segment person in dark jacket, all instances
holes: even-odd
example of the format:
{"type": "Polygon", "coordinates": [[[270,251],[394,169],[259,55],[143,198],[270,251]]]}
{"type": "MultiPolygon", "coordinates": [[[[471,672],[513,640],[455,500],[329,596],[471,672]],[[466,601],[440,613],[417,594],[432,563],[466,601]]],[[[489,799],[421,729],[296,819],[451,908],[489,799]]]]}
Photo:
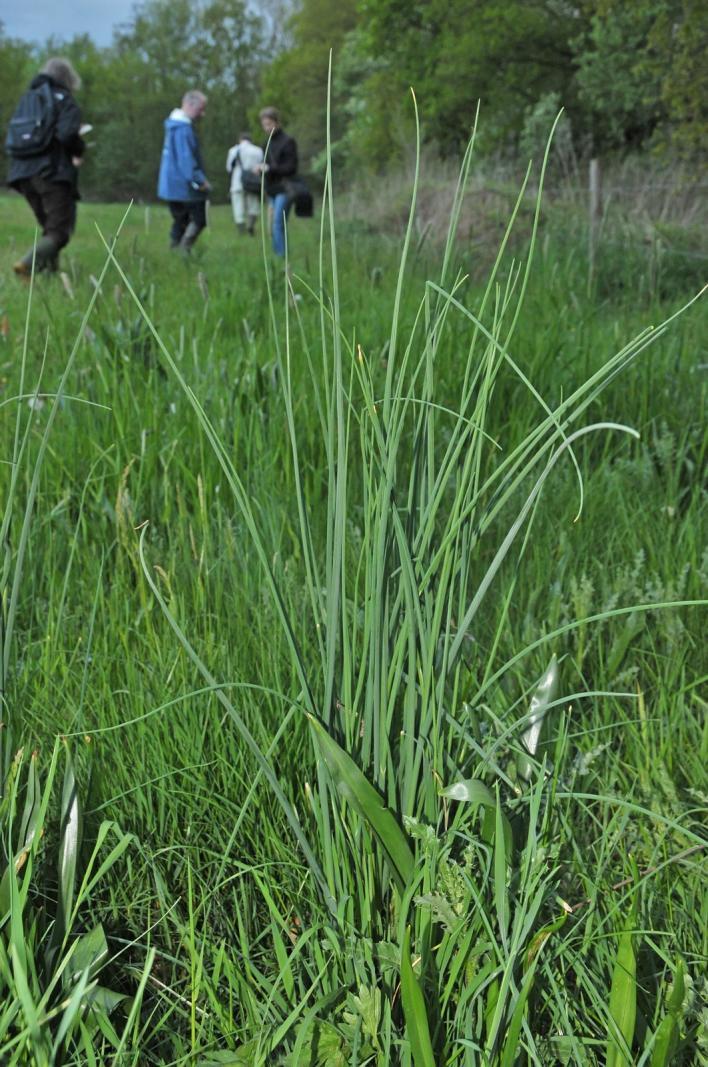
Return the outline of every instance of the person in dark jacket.
{"type": "Polygon", "coordinates": [[[85,145],[80,135],[81,112],[71,93],[81,85],[79,76],[66,58],[51,57],[30,84],[32,90],[46,82],[51,87],[55,110],[54,127],[51,143],[41,154],[20,158],[11,158],[7,184],[22,194],[32,209],[42,232],[35,249],[31,249],[12,266],[16,274],[26,277],[31,276],[33,259],[36,271],[57,269],[60,250],[68,244],[76,224],[76,205],[78,198],[78,168],[82,162],[85,145]]]}
{"type": "Polygon", "coordinates": [[[296,141],[285,132],[282,128],[278,111],[272,107],[265,107],[260,113],[261,126],[268,138],[264,162],[257,169],[264,173],[264,187],[272,208],[272,247],[275,254],[282,257],[286,251],[286,221],[292,202],[292,196],[288,193],[284,179],[296,177],[298,165],[298,154],[296,141]]]}
{"type": "Polygon", "coordinates": [[[181,108],[175,108],[164,122],[165,134],[158,183],[158,197],[168,202],[173,221],[170,233],[170,247],[188,253],[206,225],[206,200],[211,187],[205,175],[198,140],[193,124],[205,113],[207,97],[199,90],[191,90],[183,96],[181,108]]]}

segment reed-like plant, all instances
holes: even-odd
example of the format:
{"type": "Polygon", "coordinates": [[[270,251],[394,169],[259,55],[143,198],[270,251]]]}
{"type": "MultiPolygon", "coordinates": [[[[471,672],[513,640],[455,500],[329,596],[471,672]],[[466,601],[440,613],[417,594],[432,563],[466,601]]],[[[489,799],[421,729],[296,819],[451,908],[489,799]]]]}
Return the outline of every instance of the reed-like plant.
{"type": "MultiPolygon", "coordinates": [[[[144,575],[181,645],[221,704],[282,808],[324,911],[304,929],[289,926],[270,886],[257,877],[279,970],[276,981],[253,969],[238,979],[243,1014],[258,1032],[225,1062],[309,1064],[498,1065],[543,1061],[548,1034],[538,1034],[530,1008],[544,955],[572,908],[559,902],[560,863],[553,830],[559,796],[572,797],[562,772],[568,704],[618,696],[597,688],[564,692],[553,655],[565,634],[621,616],[636,618],[659,603],[614,607],[543,632],[501,663],[499,654],[514,608],[515,581],[538,523],[553,521],[552,484],[563,464],[576,472],[580,516],[583,507],[582,446],[592,436],[637,432],[611,420],[586,421],[601,392],[667,331],[676,316],[628,341],[594,373],[559,399],[540,394],[513,345],[533,262],[545,163],[525,262],[508,264],[504,254],[518,212],[514,211],[479,306],[468,307],[454,264],[455,232],[472,160],[474,137],[463,164],[440,272],[424,287],[413,322],[401,320],[415,212],[415,182],[387,338],[348,336],[342,326],[332,170],[326,176],[317,286],[285,275],[268,286],[283,423],[289,444],[294,513],[309,616],[295,616],[249,484],[113,252],[108,252],[171,371],[180,382],[223,472],[241,523],[250,538],[290,657],[292,689],[281,694],[288,711],[273,741],[264,747],[231,693],[205,662],[152,572],[144,528],[139,547],[144,575]],[[308,492],[293,370],[299,360],[310,369],[310,417],[314,411],[327,461],[318,507],[308,492]],[[520,383],[538,417],[519,442],[492,437],[496,398],[507,375],[520,383]],[[299,715],[310,723],[314,755],[293,796],[277,768],[299,715]],[[436,364],[443,341],[462,323],[466,329],[459,347],[458,398],[454,408],[438,397],[436,364]],[[319,309],[320,335],[310,337],[292,294],[297,283],[319,309]],[[496,719],[488,702],[507,677],[513,677],[521,693],[496,719]],[[503,744],[518,754],[515,774],[495,756],[503,744]]],[[[599,1027],[612,1055],[626,1055],[634,1034],[626,975],[633,932],[621,932],[612,992],[599,1008],[599,1027]]],[[[562,1053],[587,1061],[570,1026],[562,1053]]],[[[563,989],[550,987],[554,1017],[564,1018],[563,989]]]]}

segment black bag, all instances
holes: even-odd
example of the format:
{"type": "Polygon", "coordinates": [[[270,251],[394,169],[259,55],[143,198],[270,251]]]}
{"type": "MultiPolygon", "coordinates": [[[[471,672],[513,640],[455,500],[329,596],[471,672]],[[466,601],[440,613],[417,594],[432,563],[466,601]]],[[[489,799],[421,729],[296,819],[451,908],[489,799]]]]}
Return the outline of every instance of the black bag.
{"type": "Polygon", "coordinates": [[[249,170],[242,169],[241,176],[241,180],[242,188],[244,192],[256,195],[260,197],[261,193],[262,179],[262,174],[249,170]]]}
{"type": "Polygon", "coordinates": [[[295,216],[303,218],[312,218],[314,214],[314,207],[312,195],[304,179],[299,176],[295,176],[284,180],[285,190],[288,196],[288,203],[294,205],[295,216]]]}
{"type": "Polygon", "coordinates": [[[23,94],[10,121],[5,142],[6,153],[14,158],[21,159],[43,155],[50,146],[54,136],[56,121],[56,108],[53,92],[49,83],[45,81],[35,88],[31,88],[23,94]]]}

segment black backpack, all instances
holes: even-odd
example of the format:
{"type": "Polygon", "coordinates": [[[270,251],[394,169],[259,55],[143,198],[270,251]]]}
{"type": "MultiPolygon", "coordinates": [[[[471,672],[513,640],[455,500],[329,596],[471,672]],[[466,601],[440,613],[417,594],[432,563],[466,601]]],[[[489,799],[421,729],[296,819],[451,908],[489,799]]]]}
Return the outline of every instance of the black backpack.
{"type": "Polygon", "coordinates": [[[9,124],[5,145],[6,153],[16,159],[27,158],[44,154],[49,147],[54,136],[56,121],[56,109],[53,91],[50,84],[44,80],[38,87],[28,89],[21,98],[9,124]]]}

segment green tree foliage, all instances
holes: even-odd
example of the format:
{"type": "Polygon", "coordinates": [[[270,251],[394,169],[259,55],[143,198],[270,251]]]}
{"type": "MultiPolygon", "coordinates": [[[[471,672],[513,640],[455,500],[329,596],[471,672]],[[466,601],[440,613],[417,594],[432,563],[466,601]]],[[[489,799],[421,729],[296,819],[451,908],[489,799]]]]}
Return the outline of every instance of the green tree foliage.
{"type": "Polygon", "coordinates": [[[402,89],[411,84],[415,89],[428,137],[446,149],[458,151],[468,138],[478,103],[481,99],[486,137],[500,143],[519,132],[525,110],[548,92],[558,92],[570,107],[574,102],[572,53],[569,42],[578,29],[579,5],[560,0],[438,0],[361,0],[361,10],[370,52],[377,57],[386,57],[402,89]]]}
{"type": "Polygon", "coordinates": [[[409,92],[402,87],[395,71],[382,57],[374,57],[367,51],[366,33],[358,28],[347,35],[333,74],[333,87],[338,116],[332,148],[334,164],[352,168],[361,166],[378,169],[413,152],[415,143],[414,115],[409,92]]]}
{"type": "Polygon", "coordinates": [[[591,134],[595,149],[600,150],[630,143],[643,143],[656,134],[660,140],[670,140],[684,148],[695,149],[705,142],[708,123],[706,108],[708,78],[705,57],[708,46],[708,19],[705,6],[694,0],[636,0],[631,6],[616,0],[597,0],[584,33],[572,43],[577,56],[577,80],[580,99],[585,108],[585,127],[591,134]]]}
{"type": "Polygon", "coordinates": [[[705,60],[708,49],[708,13],[703,0],[684,0],[679,4],[666,4],[664,10],[657,16],[649,35],[650,54],[657,57],[656,64],[660,72],[660,86],[661,98],[667,113],[671,139],[676,146],[691,153],[704,151],[708,138],[708,65],[705,60]],[[661,56],[670,60],[662,64],[661,56]],[[671,6],[679,10],[671,12],[671,6]]]}
{"type": "Polygon", "coordinates": [[[302,4],[288,21],[289,48],[274,59],[263,78],[263,99],[283,110],[289,124],[296,128],[301,156],[307,161],[323,148],[326,127],[327,85],[330,50],[332,51],[335,76],[332,103],[332,134],[335,141],[343,135],[348,117],[346,112],[347,88],[336,76],[339,64],[346,61],[343,52],[344,41],[357,24],[356,0],[343,0],[335,4],[328,0],[302,0],[302,4]]]}
{"type": "Polygon", "coordinates": [[[0,129],[4,131],[15,106],[19,88],[29,81],[33,68],[33,50],[31,46],[21,41],[7,37],[4,32],[3,24],[0,20],[0,129]]]}

